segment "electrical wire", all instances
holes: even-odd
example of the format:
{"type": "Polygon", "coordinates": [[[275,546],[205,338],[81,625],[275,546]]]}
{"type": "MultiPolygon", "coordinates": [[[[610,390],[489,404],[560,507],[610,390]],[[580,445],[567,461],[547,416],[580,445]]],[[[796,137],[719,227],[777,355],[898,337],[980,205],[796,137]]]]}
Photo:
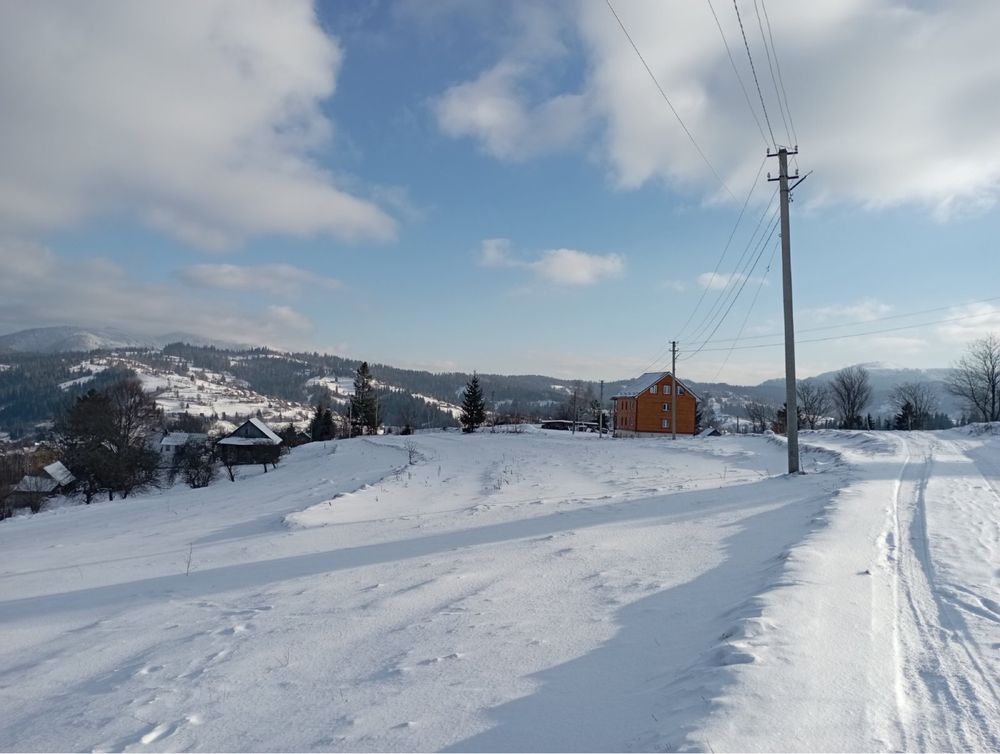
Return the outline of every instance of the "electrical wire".
{"type": "Polygon", "coordinates": [[[709,286],[704,288],[694,308],[691,312],[678,333],[677,339],[681,338],[703,302],[706,294],[714,281],[724,260],[741,222],[752,196],[758,185],[767,157],[765,157],[760,164],[739,214],[713,271],[709,286]]]}
{"type": "Polygon", "coordinates": [[[787,113],[792,134],[796,147],[798,144],[798,138],[793,119],[790,107],[788,103],[787,93],[784,84],[779,61],[774,43],[771,27],[767,10],[765,0],[760,0],[761,7],[763,11],[771,46],[771,50],[774,57],[774,61],[778,76],[778,80],[787,113]]]}
{"type": "MultiPolygon", "coordinates": [[[[863,332],[809,339],[796,340],[796,345],[821,342],[826,342],[887,333],[962,321],[987,316],[997,316],[993,311],[936,320],[909,325],[863,332]]],[[[783,347],[785,342],[751,345],[700,349],[700,352],[709,352],[731,350],[746,350],[766,348],[783,347]]],[[[688,358],[692,357],[696,354],[691,354],[688,358]]]]}
{"type": "MultiPolygon", "coordinates": [[[[736,342],[738,342],[740,337],[744,331],[758,299],[763,286],[766,281],[772,267],[775,255],[780,245],[780,238],[775,243],[765,271],[762,275],[756,291],[741,325],[736,342]]],[[[732,346],[727,353],[725,358],[716,373],[712,378],[712,382],[716,381],[727,364],[733,352],[732,346]]]]}
{"type": "Polygon", "coordinates": [[[740,74],[723,28],[711,0],[706,0],[710,9],[723,42],[730,62],[744,96],[745,100],[766,147],[770,146],[765,133],[755,110],[752,104],[749,93],[740,74]]]}
{"type": "Polygon", "coordinates": [[[759,82],[741,16],[738,7],[737,0],[733,0],[733,2],[751,69],[756,88],[758,93],[768,132],[771,138],[771,142],[775,149],[777,149],[777,143],[775,139],[759,82]]]}
{"type": "Polygon", "coordinates": [[[748,264],[758,243],[757,234],[767,227],[764,223],[769,214],[773,223],[777,222],[777,210],[771,210],[778,193],[776,189],[760,217],[743,250],[734,267],[734,271],[706,315],[702,319],[699,324],[688,337],[689,340],[697,340],[711,325],[715,317],[721,309],[738,279],[740,270],[748,264]]]}
{"type": "MultiPolygon", "coordinates": [[[[792,137],[778,85],[772,60],[772,56],[771,45],[768,44],[768,38],[765,34],[764,27],[758,3],[758,0],[754,0],[754,9],[758,24],[771,78],[779,108],[779,112],[784,126],[787,140],[791,142],[792,137]]],[[[793,143],[789,143],[787,146],[792,147],[793,143]]]]}
{"type": "Polygon", "coordinates": [[[632,47],[649,76],[683,130],[702,159],[709,168],[718,182],[733,200],[738,200],[700,146],[692,133],[667,95],[613,6],[610,0],[605,0],[607,5],[632,47]]]}
{"type": "Polygon", "coordinates": [[[777,229],[778,224],[776,220],[771,226],[771,230],[761,246],[752,266],[749,270],[742,278],[740,286],[725,312],[718,321],[710,334],[695,351],[687,356],[687,358],[694,358],[703,350],[712,337],[728,316],[743,290],[746,284],[751,278],[752,274],[760,260],[764,250],[777,229]]]}
{"type": "MultiPolygon", "coordinates": [[[[1000,296],[967,302],[898,314],[844,323],[807,328],[796,330],[800,333],[820,332],[848,327],[869,325],[875,322],[903,319],[916,316],[955,309],[960,307],[1000,301],[1000,296]]],[[[756,340],[783,336],[782,332],[775,332],[764,334],[747,336],[742,340],[756,340]]],[[[715,343],[727,343],[732,341],[739,340],[739,338],[721,338],[711,341],[715,343]]]]}

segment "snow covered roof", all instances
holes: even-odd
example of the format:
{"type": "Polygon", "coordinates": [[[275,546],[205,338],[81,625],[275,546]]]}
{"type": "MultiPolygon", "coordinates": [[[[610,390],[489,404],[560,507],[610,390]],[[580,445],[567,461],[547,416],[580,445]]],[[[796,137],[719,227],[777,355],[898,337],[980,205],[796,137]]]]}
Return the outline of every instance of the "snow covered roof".
{"type": "Polygon", "coordinates": [[[282,443],[282,439],[267,426],[261,419],[251,418],[229,435],[219,440],[217,444],[221,445],[240,446],[267,445],[277,445],[282,443]],[[256,429],[258,433],[248,432],[248,425],[256,429]]]}
{"type": "Polygon", "coordinates": [[[14,488],[14,492],[33,493],[48,493],[53,491],[60,485],[57,481],[49,477],[33,476],[24,476],[14,488]]]}
{"type": "Polygon", "coordinates": [[[267,437],[276,443],[281,443],[281,438],[268,427],[262,420],[255,418],[250,418],[248,422],[261,431],[267,437]]]}
{"type": "Polygon", "coordinates": [[[75,481],[74,475],[59,461],[56,461],[44,467],[44,471],[54,480],[60,485],[67,485],[75,481]]]}
{"type": "Polygon", "coordinates": [[[182,446],[189,442],[205,442],[209,436],[205,433],[191,433],[175,431],[164,435],[160,442],[160,446],[182,446]]]}
{"type": "MultiPolygon", "coordinates": [[[[624,384],[618,392],[611,399],[622,397],[635,397],[661,379],[672,374],[668,371],[663,372],[648,372],[633,380],[624,384]]],[[[694,396],[697,400],[701,400],[699,396],[682,380],[676,379],[677,384],[682,387],[694,396]]]]}

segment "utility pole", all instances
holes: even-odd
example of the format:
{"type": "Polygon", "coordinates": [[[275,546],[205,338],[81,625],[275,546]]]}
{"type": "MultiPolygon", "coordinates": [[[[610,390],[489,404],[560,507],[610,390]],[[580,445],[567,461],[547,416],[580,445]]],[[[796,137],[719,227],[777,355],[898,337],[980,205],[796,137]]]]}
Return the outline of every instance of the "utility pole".
{"type": "Polygon", "coordinates": [[[778,181],[780,190],[780,214],[784,316],[786,399],[786,427],[788,458],[788,474],[799,473],[798,421],[796,383],[794,330],[789,215],[790,191],[788,184],[788,156],[798,154],[797,147],[791,151],[784,147],[779,147],[776,153],[768,152],[768,156],[778,156],[780,175],[776,178],[767,177],[769,181],[778,181]]]}
{"type": "Polygon", "coordinates": [[[604,380],[600,380],[600,384],[599,413],[599,429],[598,433],[599,437],[598,440],[602,439],[603,431],[603,419],[604,415],[603,402],[604,384],[604,380]]]}
{"type": "Polygon", "coordinates": [[[672,363],[672,368],[671,375],[672,383],[670,407],[671,420],[671,434],[672,440],[676,440],[676,422],[677,404],[676,400],[677,392],[676,362],[677,350],[677,345],[676,341],[671,341],[672,363]]]}

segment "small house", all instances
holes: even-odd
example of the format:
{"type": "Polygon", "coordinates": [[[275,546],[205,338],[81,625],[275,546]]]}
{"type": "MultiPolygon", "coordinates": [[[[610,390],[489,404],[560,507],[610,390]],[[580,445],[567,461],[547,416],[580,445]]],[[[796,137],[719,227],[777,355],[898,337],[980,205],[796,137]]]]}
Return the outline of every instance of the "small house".
{"type": "Polygon", "coordinates": [[[251,418],[234,431],[216,442],[216,453],[223,462],[230,465],[261,464],[276,464],[279,456],[282,439],[259,418],[251,418]]]}
{"type": "Polygon", "coordinates": [[[40,508],[42,501],[47,497],[68,492],[71,490],[76,481],[74,476],[61,462],[57,461],[43,467],[40,473],[23,477],[13,489],[9,503],[11,508],[28,507],[37,512],[40,508]]]}
{"type": "Polygon", "coordinates": [[[669,434],[673,433],[673,423],[676,422],[676,434],[695,435],[698,397],[682,380],[675,380],[670,372],[646,373],[626,384],[612,397],[615,409],[614,420],[615,436],[630,437],[669,434]]]}
{"type": "Polygon", "coordinates": [[[208,440],[208,435],[203,433],[169,432],[161,438],[159,445],[161,462],[161,466],[166,467],[170,467],[183,447],[190,442],[200,444],[205,444],[208,440]]]}

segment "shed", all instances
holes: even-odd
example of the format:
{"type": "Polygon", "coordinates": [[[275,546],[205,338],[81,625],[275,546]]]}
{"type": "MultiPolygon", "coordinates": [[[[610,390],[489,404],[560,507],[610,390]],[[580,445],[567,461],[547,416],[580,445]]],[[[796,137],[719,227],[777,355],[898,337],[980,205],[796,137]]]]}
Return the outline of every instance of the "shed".
{"type": "Polygon", "coordinates": [[[216,442],[216,452],[224,462],[235,465],[263,463],[266,467],[267,463],[275,464],[278,459],[282,439],[259,418],[251,418],[231,433],[216,442]]]}

